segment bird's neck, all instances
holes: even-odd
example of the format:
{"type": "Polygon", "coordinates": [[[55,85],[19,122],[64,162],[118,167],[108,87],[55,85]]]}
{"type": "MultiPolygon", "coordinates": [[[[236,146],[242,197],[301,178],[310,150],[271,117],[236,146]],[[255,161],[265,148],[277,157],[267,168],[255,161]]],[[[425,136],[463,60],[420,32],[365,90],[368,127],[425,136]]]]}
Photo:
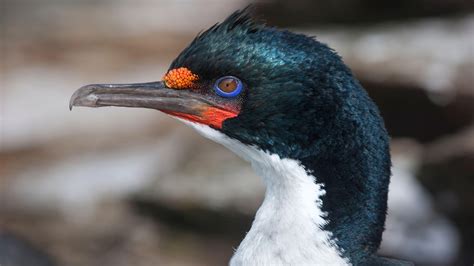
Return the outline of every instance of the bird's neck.
{"type": "Polygon", "coordinates": [[[257,213],[251,228],[237,250],[230,265],[341,265],[348,264],[341,254],[336,244],[332,241],[330,232],[321,229],[327,222],[321,208],[322,204],[321,197],[325,192],[321,186],[315,182],[315,176],[309,175],[306,171],[297,161],[289,159],[282,159],[276,155],[271,155],[256,149],[252,151],[246,151],[246,155],[255,170],[263,179],[266,186],[265,198],[257,213]]]}
{"type": "Polygon", "coordinates": [[[321,209],[322,204],[321,197],[326,193],[321,186],[315,182],[315,177],[307,172],[298,161],[290,159],[282,159],[278,155],[265,152],[253,146],[246,145],[206,126],[185,121],[205,137],[222,144],[244,159],[250,162],[255,170],[263,179],[266,186],[265,198],[257,213],[251,228],[235,253],[231,261],[231,266],[247,265],[345,265],[349,262],[341,256],[341,252],[331,237],[331,233],[322,229],[326,222],[325,215],[321,209]]]}

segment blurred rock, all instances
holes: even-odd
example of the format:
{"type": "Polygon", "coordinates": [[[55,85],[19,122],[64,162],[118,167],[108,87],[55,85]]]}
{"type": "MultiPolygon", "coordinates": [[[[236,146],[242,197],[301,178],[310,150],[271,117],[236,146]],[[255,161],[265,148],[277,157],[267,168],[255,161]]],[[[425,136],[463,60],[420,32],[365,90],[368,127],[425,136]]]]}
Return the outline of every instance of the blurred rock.
{"type": "Polygon", "coordinates": [[[337,51],[351,68],[380,108],[390,134],[395,137],[412,137],[424,142],[430,141],[442,136],[446,136],[470,125],[474,120],[474,49],[474,15],[458,19],[437,19],[400,23],[382,24],[370,27],[349,27],[314,30],[304,30],[307,34],[316,35],[319,40],[328,44],[337,51]]]}
{"type": "Polygon", "coordinates": [[[452,265],[458,256],[460,243],[459,234],[453,223],[437,211],[432,197],[417,179],[423,147],[412,140],[398,140],[391,142],[393,166],[388,198],[388,214],[380,252],[385,255],[408,260],[424,265],[452,265]]]}
{"type": "Polygon", "coordinates": [[[0,188],[0,192],[7,200],[2,207],[8,209],[22,208],[32,211],[37,210],[44,212],[61,212],[64,216],[76,221],[87,220],[94,213],[101,202],[126,198],[150,184],[155,176],[159,176],[175,169],[181,161],[184,153],[190,151],[185,138],[181,131],[175,131],[157,141],[145,142],[139,140],[131,146],[111,149],[101,148],[88,152],[82,152],[78,155],[70,154],[63,154],[63,159],[31,164],[22,166],[21,171],[12,170],[9,174],[8,185],[0,188]]]}
{"type": "Polygon", "coordinates": [[[427,146],[426,150],[423,155],[423,164],[421,170],[421,180],[424,184],[434,196],[439,210],[454,221],[458,227],[461,233],[463,245],[462,246],[463,255],[458,263],[464,265],[471,264],[474,260],[474,255],[472,252],[474,248],[474,196],[473,192],[474,186],[474,127],[471,127],[458,134],[438,140],[427,146]]]}
{"type": "MultiPolygon", "coordinates": [[[[59,215],[44,213],[33,213],[19,209],[7,211],[0,209],[2,231],[6,230],[25,237],[26,241],[45,250],[54,258],[58,265],[77,266],[123,266],[134,265],[138,266],[161,265],[174,265],[178,266],[189,265],[204,265],[217,266],[226,264],[232,253],[232,243],[225,239],[209,235],[204,235],[176,230],[172,227],[164,226],[158,222],[135,215],[124,202],[116,201],[101,203],[89,220],[78,223],[59,215]]],[[[39,265],[32,262],[30,265],[39,265]]]]}
{"type": "Polygon", "coordinates": [[[403,0],[399,1],[351,0],[321,1],[301,0],[264,0],[258,6],[258,11],[264,14],[266,19],[273,24],[281,26],[298,26],[319,23],[343,23],[347,24],[356,23],[364,23],[406,19],[411,18],[417,18],[429,16],[441,16],[465,14],[474,10],[474,5],[472,1],[466,0],[453,0],[449,1],[437,0],[403,0]]]}
{"type": "Polygon", "coordinates": [[[0,231],[0,265],[5,266],[29,266],[33,265],[38,266],[52,266],[56,265],[50,257],[36,247],[26,241],[21,239],[17,236],[12,235],[12,234],[0,231]]]}
{"type": "Polygon", "coordinates": [[[106,0],[80,1],[68,0],[64,1],[50,0],[45,1],[23,0],[4,0],[5,11],[0,18],[0,23],[4,25],[1,37],[6,39],[5,48],[6,65],[9,69],[20,63],[30,64],[34,62],[52,63],[60,61],[70,61],[86,63],[92,60],[97,64],[89,67],[106,66],[116,69],[121,64],[127,64],[132,65],[132,58],[142,57],[142,61],[134,63],[140,65],[145,61],[156,60],[171,53],[175,53],[201,30],[211,26],[218,21],[223,19],[233,11],[246,5],[247,0],[229,0],[225,1],[211,0],[201,1],[197,0],[181,1],[118,0],[114,1],[106,0]],[[108,61],[101,61],[96,57],[106,57],[108,61]],[[110,65],[113,61],[117,66],[110,65]]]}

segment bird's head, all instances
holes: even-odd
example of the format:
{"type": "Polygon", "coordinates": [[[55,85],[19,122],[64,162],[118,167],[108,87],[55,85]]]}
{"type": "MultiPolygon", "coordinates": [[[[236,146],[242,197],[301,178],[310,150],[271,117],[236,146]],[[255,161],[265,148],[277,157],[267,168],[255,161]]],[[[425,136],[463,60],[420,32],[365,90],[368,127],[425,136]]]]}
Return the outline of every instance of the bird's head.
{"type": "Polygon", "coordinates": [[[377,108],[336,53],[327,46],[307,36],[273,28],[254,22],[244,11],[234,13],[222,23],[212,27],[198,36],[173,62],[161,81],[136,84],[98,84],[85,86],[76,91],[70,100],[70,106],[87,106],[91,107],[112,106],[139,107],[156,109],[196,125],[217,131],[229,138],[281,157],[297,160],[310,172],[315,175],[326,191],[323,201],[323,211],[328,214],[329,222],[326,227],[339,240],[338,244],[352,257],[360,249],[369,254],[378,248],[385,218],[387,188],[390,172],[390,160],[388,152],[388,138],[377,108]],[[347,221],[354,221],[353,226],[347,221]]]}
{"type": "Polygon", "coordinates": [[[245,143],[254,144],[268,150],[267,145],[278,146],[279,149],[297,149],[304,137],[308,141],[313,141],[318,131],[326,126],[339,105],[334,86],[342,86],[341,81],[349,72],[340,59],[331,49],[309,37],[267,27],[251,20],[246,12],[236,12],[223,22],[202,33],[173,61],[167,73],[163,76],[162,81],[136,84],[93,84],[82,87],[71,97],[70,106],[86,106],[90,107],[117,106],[149,108],[156,109],[179,118],[210,127],[245,143]]]}

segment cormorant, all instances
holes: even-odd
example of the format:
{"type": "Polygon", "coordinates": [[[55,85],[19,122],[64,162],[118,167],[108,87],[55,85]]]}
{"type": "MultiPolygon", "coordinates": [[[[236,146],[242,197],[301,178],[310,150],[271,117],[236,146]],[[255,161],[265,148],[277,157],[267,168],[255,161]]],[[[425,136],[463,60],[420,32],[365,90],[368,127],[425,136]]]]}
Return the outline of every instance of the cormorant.
{"type": "Polygon", "coordinates": [[[134,84],[94,84],[85,86],[76,91],[70,101],[70,106],[84,106],[91,107],[114,106],[152,108],[173,116],[194,128],[204,136],[225,146],[249,162],[263,179],[266,186],[265,198],[255,217],[252,226],[230,261],[231,265],[405,265],[405,262],[376,256],[384,228],[391,163],[389,151],[389,138],[377,107],[336,52],[314,38],[267,26],[250,18],[247,11],[236,11],[223,22],[198,35],[171,64],[162,81],[134,84]]]}

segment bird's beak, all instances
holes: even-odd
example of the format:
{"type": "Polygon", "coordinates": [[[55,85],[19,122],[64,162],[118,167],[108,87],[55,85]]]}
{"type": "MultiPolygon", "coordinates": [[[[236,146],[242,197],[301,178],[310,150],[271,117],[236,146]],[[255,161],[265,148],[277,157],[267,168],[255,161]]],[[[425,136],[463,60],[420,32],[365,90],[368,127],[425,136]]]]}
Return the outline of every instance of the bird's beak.
{"type": "Polygon", "coordinates": [[[171,115],[188,120],[205,124],[218,128],[222,128],[222,123],[225,119],[237,116],[237,113],[219,106],[203,96],[189,90],[176,90],[167,88],[163,81],[157,82],[128,84],[93,84],[84,86],[78,89],[72,96],[70,100],[69,107],[72,111],[72,106],[99,107],[109,106],[132,107],[147,108],[159,110],[171,115]]]}

